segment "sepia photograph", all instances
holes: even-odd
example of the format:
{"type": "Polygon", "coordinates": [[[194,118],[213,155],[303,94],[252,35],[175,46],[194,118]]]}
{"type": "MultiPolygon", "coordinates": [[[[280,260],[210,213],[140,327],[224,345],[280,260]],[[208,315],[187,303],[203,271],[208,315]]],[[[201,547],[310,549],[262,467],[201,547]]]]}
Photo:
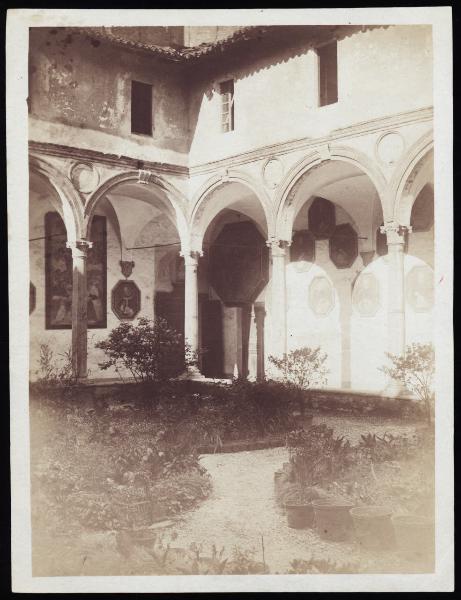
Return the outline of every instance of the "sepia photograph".
{"type": "Polygon", "coordinates": [[[251,10],[9,10],[7,29],[7,106],[12,463],[13,591],[448,591],[453,589],[453,456],[452,257],[451,8],[251,10]]]}

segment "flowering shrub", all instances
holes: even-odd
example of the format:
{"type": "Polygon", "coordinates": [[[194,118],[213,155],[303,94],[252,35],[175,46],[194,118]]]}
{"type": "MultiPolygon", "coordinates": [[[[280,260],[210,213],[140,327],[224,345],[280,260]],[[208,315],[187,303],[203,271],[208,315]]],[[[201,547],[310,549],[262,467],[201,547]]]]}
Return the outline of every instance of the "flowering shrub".
{"type": "Polygon", "coordinates": [[[123,372],[128,371],[136,382],[163,382],[184,372],[187,365],[193,363],[193,358],[185,358],[191,354],[183,341],[183,336],[170,327],[166,320],[157,317],[153,321],[146,318],[139,318],[137,326],[127,322],[121,323],[111,331],[107,339],[97,343],[96,347],[104,351],[108,359],[98,365],[103,370],[113,367],[123,379],[123,372]]]}
{"type": "Polygon", "coordinates": [[[281,358],[269,356],[269,360],[279,371],[283,380],[288,386],[292,386],[297,392],[298,403],[302,415],[306,406],[304,404],[305,396],[301,391],[311,389],[315,387],[319,387],[325,384],[328,371],[325,366],[327,355],[321,352],[320,347],[312,348],[304,347],[290,351],[281,358]]]}
{"type": "Polygon", "coordinates": [[[404,356],[398,356],[387,352],[387,355],[393,365],[381,367],[382,371],[396,381],[400,383],[416,396],[424,405],[428,423],[430,424],[435,395],[433,389],[433,379],[435,367],[435,356],[432,344],[415,343],[406,347],[404,356]]]}

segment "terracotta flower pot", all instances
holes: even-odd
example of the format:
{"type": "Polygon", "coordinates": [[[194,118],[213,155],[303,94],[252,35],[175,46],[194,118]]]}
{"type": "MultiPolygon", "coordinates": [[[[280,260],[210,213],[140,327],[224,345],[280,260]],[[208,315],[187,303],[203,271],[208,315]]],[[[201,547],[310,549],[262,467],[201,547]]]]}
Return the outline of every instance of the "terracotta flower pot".
{"type": "Polygon", "coordinates": [[[395,540],[394,531],[391,519],[392,511],[386,507],[372,506],[365,506],[351,509],[350,513],[353,523],[356,537],[359,544],[364,547],[370,549],[392,549],[395,545],[395,540]]]}
{"type": "Polygon", "coordinates": [[[403,515],[391,517],[393,525],[398,548],[411,560],[415,560],[432,561],[435,553],[435,524],[433,519],[427,517],[416,515],[403,515]]]}
{"type": "Polygon", "coordinates": [[[301,529],[312,527],[314,518],[314,510],[311,503],[305,504],[288,504],[285,505],[288,526],[292,528],[301,529]]]}
{"type": "Polygon", "coordinates": [[[313,501],[315,526],[319,534],[323,539],[331,541],[343,541],[349,538],[352,530],[352,521],[349,510],[355,506],[351,503],[340,499],[330,498],[322,498],[313,501]]]}
{"type": "Polygon", "coordinates": [[[128,503],[114,502],[114,508],[119,519],[125,521],[134,526],[141,526],[150,525],[152,522],[152,502],[149,500],[145,501],[141,501],[128,503]]]}

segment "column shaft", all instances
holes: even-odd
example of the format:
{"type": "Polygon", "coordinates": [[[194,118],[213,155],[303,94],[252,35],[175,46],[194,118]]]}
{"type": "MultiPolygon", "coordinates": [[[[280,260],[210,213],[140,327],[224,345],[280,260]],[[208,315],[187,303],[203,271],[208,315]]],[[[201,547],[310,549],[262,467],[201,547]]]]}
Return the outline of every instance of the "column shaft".
{"type": "MultiPolygon", "coordinates": [[[[185,337],[185,341],[188,346],[191,353],[194,358],[198,359],[199,347],[199,315],[198,292],[198,264],[199,256],[197,252],[184,253],[185,267],[185,325],[184,329],[185,337]]],[[[189,371],[198,372],[198,368],[195,364],[189,371]]]]}
{"type": "Polygon", "coordinates": [[[286,261],[286,242],[275,241],[271,243],[272,272],[271,285],[271,315],[272,325],[271,329],[272,333],[271,338],[272,353],[278,357],[282,357],[287,351],[287,346],[286,313],[287,309],[286,304],[286,279],[285,275],[286,261]]]}
{"type": "Polygon", "coordinates": [[[87,377],[87,304],[88,300],[87,287],[87,251],[91,247],[91,243],[85,240],[80,240],[67,245],[72,249],[73,269],[72,312],[72,361],[73,373],[76,378],[81,379],[87,377]]]}

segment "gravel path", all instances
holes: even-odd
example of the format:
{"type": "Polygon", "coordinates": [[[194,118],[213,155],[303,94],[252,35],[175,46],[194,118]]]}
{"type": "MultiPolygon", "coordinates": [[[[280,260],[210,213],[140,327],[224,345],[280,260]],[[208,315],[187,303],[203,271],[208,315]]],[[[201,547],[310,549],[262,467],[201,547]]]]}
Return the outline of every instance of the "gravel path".
{"type": "MultiPolygon", "coordinates": [[[[280,468],[287,459],[287,451],[283,448],[210,455],[204,455],[201,461],[213,479],[213,494],[196,510],[186,515],[176,531],[178,535],[177,545],[186,546],[193,542],[203,545],[204,555],[214,542],[220,549],[223,545],[227,556],[236,548],[254,551],[254,560],[262,561],[262,535],[264,540],[265,560],[272,572],[287,572],[293,559],[307,559],[313,554],[319,558],[326,558],[341,563],[364,559],[355,543],[324,542],[312,529],[299,530],[288,528],[285,515],[275,503],[273,483],[274,471],[280,468]]],[[[354,443],[360,438],[360,434],[371,431],[380,434],[389,431],[395,434],[414,431],[414,425],[371,419],[366,421],[352,418],[321,416],[313,422],[325,422],[339,433],[346,435],[354,443]]]]}

